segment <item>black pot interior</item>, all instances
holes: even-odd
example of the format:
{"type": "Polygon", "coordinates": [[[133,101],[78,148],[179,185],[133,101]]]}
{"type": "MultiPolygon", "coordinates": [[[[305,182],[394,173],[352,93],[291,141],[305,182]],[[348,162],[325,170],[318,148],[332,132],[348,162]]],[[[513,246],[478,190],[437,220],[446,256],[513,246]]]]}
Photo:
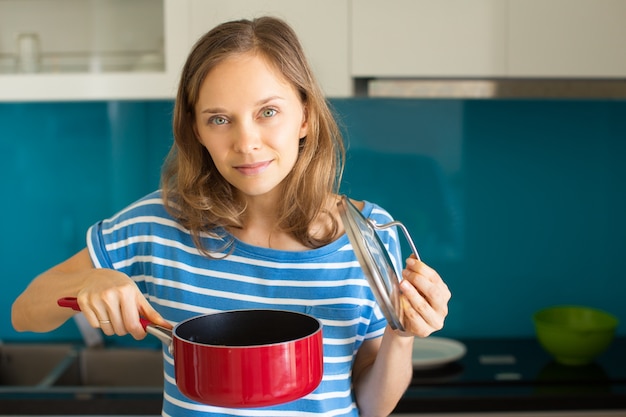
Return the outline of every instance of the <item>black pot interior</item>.
{"type": "Polygon", "coordinates": [[[319,330],[321,326],[318,320],[310,316],[295,312],[275,310],[238,310],[196,317],[181,323],[174,329],[174,334],[184,340],[200,344],[222,346],[253,346],[273,344],[287,342],[307,337],[319,330]]]}

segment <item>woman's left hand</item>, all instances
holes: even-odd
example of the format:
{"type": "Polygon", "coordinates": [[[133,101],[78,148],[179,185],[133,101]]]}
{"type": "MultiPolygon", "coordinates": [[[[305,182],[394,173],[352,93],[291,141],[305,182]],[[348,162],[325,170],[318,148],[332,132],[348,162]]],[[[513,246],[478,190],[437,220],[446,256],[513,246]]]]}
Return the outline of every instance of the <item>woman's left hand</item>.
{"type": "Polygon", "coordinates": [[[407,333],[414,336],[425,337],[442,328],[448,312],[448,302],[451,298],[451,294],[447,286],[436,271],[413,257],[409,257],[406,263],[406,267],[402,272],[403,279],[401,283],[403,310],[402,322],[407,333]]]}

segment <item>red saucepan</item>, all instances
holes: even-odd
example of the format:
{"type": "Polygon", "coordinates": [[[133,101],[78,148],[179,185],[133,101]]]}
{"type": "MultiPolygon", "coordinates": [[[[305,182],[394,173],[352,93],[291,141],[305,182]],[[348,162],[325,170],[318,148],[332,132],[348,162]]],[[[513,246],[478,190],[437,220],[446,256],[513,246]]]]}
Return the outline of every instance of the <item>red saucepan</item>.
{"type": "MultiPolygon", "coordinates": [[[[167,343],[174,358],[176,383],[180,391],[191,399],[205,404],[235,408],[258,407],[280,404],[297,399],[313,391],[321,381],[323,373],[322,325],[315,317],[300,313],[279,310],[260,309],[230,311],[193,317],[178,324],[170,331],[143,319],[142,324],[147,332],[167,343]]],[[[69,297],[58,300],[58,305],[81,311],[75,298],[69,297]]]]}

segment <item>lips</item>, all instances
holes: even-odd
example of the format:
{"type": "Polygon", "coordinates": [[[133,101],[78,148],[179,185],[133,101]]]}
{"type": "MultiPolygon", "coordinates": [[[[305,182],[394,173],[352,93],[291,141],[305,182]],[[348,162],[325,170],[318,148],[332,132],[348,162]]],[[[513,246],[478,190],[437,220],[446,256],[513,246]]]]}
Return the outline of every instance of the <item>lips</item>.
{"type": "Polygon", "coordinates": [[[269,161],[265,161],[253,163],[245,164],[238,165],[234,167],[235,169],[244,175],[251,176],[257,175],[264,171],[270,165],[272,161],[270,159],[269,161]]]}

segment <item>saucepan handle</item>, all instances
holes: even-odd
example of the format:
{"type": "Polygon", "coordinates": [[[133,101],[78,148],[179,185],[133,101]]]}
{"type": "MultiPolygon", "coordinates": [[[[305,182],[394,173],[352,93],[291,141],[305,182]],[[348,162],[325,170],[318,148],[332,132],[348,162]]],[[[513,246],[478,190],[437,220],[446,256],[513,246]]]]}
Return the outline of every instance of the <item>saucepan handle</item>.
{"type": "MultiPolygon", "coordinates": [[[[149,333],[158,338],[163,342],[171,346],[172,338],[172,332],[168,329],[157,325],[153,323],[149,320],[143,317],[140,317],[140,322],[144,330],[149,333]]],[[[76,297],[64,297],[57,300],[57,304],[62,307],[70,308],[76,311],[81,311],[81,310],[76,297]]]]}

